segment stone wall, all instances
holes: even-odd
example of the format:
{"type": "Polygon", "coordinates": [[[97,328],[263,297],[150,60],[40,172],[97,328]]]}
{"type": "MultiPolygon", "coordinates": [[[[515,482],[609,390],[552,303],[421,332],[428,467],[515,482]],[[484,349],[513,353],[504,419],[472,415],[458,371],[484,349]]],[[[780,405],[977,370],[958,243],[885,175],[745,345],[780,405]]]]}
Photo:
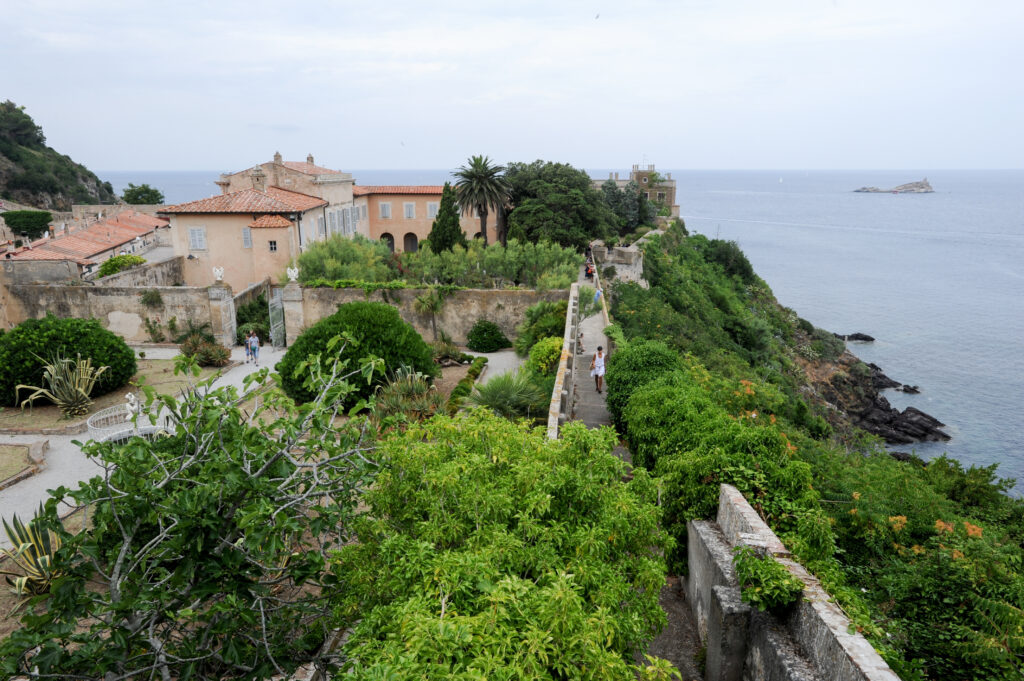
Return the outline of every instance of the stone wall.
{"type": "Polygon", "coordinates": [[[124,271],[95,280],[95,285],[105,287],[143,287],[180,286],[184,284],[184,259],[181,255],[173,257],[156,263],[149,263],[128,269],[124,271]]]}
{"type": "Polygon", "coordinates": [[[576,364],[576,347],[579,324],[579,283],[573,283],[570,287],[561,354],[550,401],[547,434],[548,439],[557,439],[561,424],[567,420],[572,408],[574,396],[574,375],[576,364]]]}
{"type": "Polygon", "coordinates": [[[207,289],[171,286],[127,287],[103,286],[77,286],[54,284],[8,284],[7,289],[12,302],[17,304],[20,318],[9,320],[14,324],[29,318],[41,318],[50,313],[57,317],[98,319],[104,327],[121,336],[128,342],[144,342],[150,340],[143,321],[147,317],[164,325],[173,315],[181,325],[187,319],[199,324],[209,322],[217,327],[211,315],[211,300],[207,289]],[[164,305],[155,309],[144,306],[140,300],[141,293],[150,288],[160,292],[164,305]]]}
{"type": "MultiPolygon", "coordinates": [[[[481,318],[494,322],[510,339],[515,337],[515,328],[523,320],[526,308],[541,301],[565,300],[568,294],[563,290],[550,291],[486,289],[455,291],[445,299],[444,305],[435,320],[437,329],[450,334],[454,342],[464,344],[473,325],[481,318]]],[[[388,303],[396,307],[404,320],[410,324],[427,340],[433,339],[430,314],[416,314],[414,307],[415,298],[426,293],[421,289],[405,289],[389,291],[375,291],[368,296],[360,289],[302,288],[289,285],[284,290],[287,338],[290,345],[302,330],[334,313],[340,304],[364,300],[388,303]]]]}
{"type": "Polygon", "coordinates": [[[849,633],[851,623],[823,589],[817,579],[792,559],[787,549],[734,487],[721,484],[717,522],[689,521],[687,547],[689,573],[686,590],[702,641],[706,643],[706,681],[750,681],[764,679],[783,681],[802,681],[806,679],[827,679],[835,681],[899,681],[897,677],[864,637],[857,633],[849,633]],[[741,545],[750,546],[759,552],[773,557],[804,583],[803,597],[780,618],[758,611],[743,603],[732,562],[733,548],[741,545]]]}

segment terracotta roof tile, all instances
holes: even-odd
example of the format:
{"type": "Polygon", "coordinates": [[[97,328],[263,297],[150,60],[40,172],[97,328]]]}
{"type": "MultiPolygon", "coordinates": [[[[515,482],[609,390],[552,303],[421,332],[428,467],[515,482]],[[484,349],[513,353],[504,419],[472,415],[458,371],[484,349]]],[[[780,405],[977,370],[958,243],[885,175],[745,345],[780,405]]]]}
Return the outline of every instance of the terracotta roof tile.
{"type": "Polygon", "coordinates": [[[440,196],[443,192],[443,186],[437,185],[402,186],[387,185],[383,186],[353,186],[353,196],[362,196],[372,194],[387,194],[391,195],[404,194],[435,195],[440,196]]]}
{"type": "Polygon", "coordinates": [[[197,213],[282,213],[302,212],[320,206],[327,205],[326,201],[308,195],[272,187],[263,192],[253,189],[246,189],[209,198],[166,207],[158,212],[168,214],[197,213]]]}
{"type": "Polygon", "coordinates": [[[280,215],[262,215],[248,225],[252,228],[287,228],[293,225],[292,221],[280,215]]]}
{"type": "Polygon", "coordinates": [[[92,260],[74,257],[59,253],[54,252],[44,248],[33,248],[31,249],[23,248],[18,251],[13,251],[5,254],[5,259],[45,261],[63,261],[68,260],[73,261],[80,265],[91,265],[96,263],[92,260]]]}

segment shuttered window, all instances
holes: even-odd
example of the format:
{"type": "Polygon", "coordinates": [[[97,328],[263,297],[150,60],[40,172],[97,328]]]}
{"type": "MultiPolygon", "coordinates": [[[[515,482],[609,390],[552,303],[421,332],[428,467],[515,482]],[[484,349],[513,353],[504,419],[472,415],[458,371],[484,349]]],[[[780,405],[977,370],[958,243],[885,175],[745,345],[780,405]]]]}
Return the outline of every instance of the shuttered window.
{"type": "Polygon", "coordinates": [[[188,231],[189,237],[189,250],[207,250],[206,234],[205,227],[190,227],[188,231]]]}
{"type": "Polygon", "coordinates": [[[252,233],[250,227],[244,227],[242,230],[242,234],[243,248],[252,248],[252,233]]]}

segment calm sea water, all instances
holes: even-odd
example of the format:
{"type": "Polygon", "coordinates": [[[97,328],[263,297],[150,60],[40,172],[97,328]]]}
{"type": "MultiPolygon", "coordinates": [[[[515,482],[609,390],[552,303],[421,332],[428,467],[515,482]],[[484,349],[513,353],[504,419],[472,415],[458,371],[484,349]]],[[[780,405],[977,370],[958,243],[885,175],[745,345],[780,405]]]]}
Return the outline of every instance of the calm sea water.
{"type": "MultiPolygon", "coordinates": [[[[999,474],[1021,480],[1015,492],[1024,493],[1024,247],[1024,171],[909,171],[671,171],[678,188],[678,203],[691,231],[738,242],[780,301],[820,327],[841,333],[864,332],[878,339],[872,344],[851,344],[851,349],[864,360],[877,363],[895,380],[921,387],[919,396],[890,392],[886,395],[896,407],[914,406],[945,422],[952,441],[898,448],[930,458],[945,452],[968,464],[1000,463],[999,474]],[[937,192],[924,195],[858,194],[851,191],[866,184],[887,188],[927,176],[937,192]]],[[[217,194],[217,172],[117,172],[97,173],[120,193],[128,182],[150,184],[162,190],[169,202],[182,202],[217,194]]],[[[447,170],[353,170],[359,184],[439,184],[450,178],[447,170]]],[[[607,170],[592,169],[593,177],[607,177],[607,170]]]]}

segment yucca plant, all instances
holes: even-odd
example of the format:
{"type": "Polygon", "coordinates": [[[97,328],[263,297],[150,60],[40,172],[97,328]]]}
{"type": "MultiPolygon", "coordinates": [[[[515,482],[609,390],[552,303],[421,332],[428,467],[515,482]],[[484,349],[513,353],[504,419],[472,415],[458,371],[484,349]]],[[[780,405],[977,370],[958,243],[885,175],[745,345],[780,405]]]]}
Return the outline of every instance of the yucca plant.
{"type": "Polygon", "coordinates": [[[65,417],[80,416],[86,414],[92,404],[91,393],[98,379],[109,367],[105,366],[97,368],[93,368],[91,358],[83,359],[79,353],[75,359],[65,357],[59,352],[49,360],[44,360],[43,387],[39,387],[20,384],[16,386],[16,396],[20,395],[21,389],[35,390],[30,396],[19,404],[23,410],[26,404],[33,405],[35,400],[41,397],[47,398],[59,407],[65,417]]]}
{"type": "Polygon", "coordinates": [[[21,571],[0,569],[0,574],[9,575],[5,578],[16,594],[27,596],[24,600],[18,603],[15,610],[21,607],[31,596],[48,592],[53,580],[63,573],[53,570],[53,557],[61,546],[61,539],[51,530],[43,529],[41,519],[45,515],[41,503],[33,518],[28,524],[23,523],[15,513],[10,524],[3,519],[4,530],[14,549],[0,549],[21,571]]]}
{"type": "Polygon", "coordinates": [[[549,398],[537,384],[529,373],[521,368],[514,372],[507,372],[491,378],[487,383],[477,386],[468,398],[469,404],[487,407],[499,415],[509,419],[514,419],[523,417],[536,418],[546,414],[549,398]]]}

